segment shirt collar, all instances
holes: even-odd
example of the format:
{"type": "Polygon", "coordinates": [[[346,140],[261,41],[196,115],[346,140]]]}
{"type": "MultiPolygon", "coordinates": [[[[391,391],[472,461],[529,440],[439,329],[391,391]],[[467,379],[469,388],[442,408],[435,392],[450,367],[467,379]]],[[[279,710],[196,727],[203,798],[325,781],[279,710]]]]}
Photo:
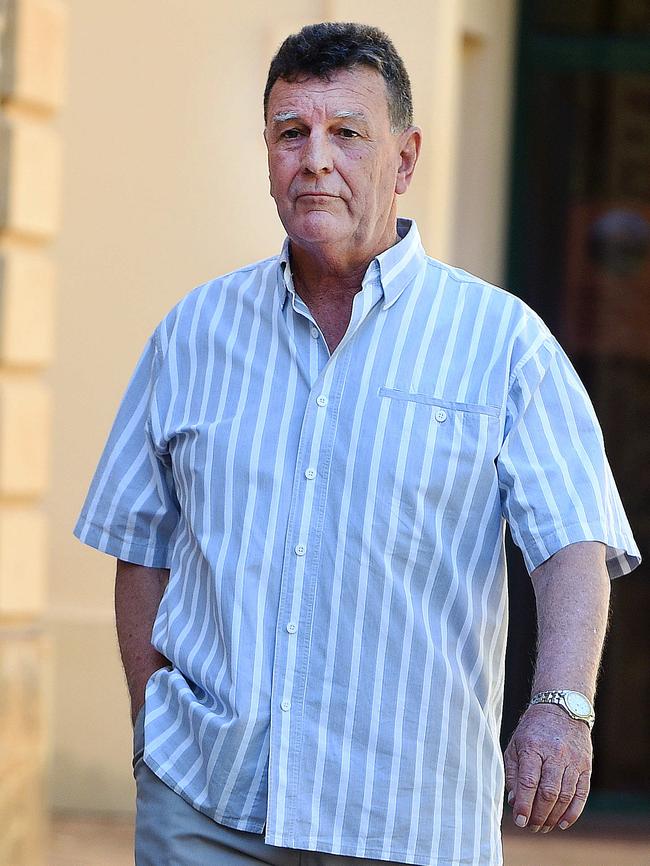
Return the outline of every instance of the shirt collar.
{"type": "MultiPolygon", "coordinates": [[[[378,276],[384,299],[382,310],[393,304],[412,281],[422,265],[425,255],[415,220],[398,217],[397,224],[397,232],[400,238],[398,242],[373,259],[367,269],[362,282],[362,289],[378,276]]],[[[281,307],[284,307],[289,292],[295,297],[295,289],[292,278],[290,263],[290,240],[286,237],[278,260],[280,268],[278,283],[281,307]]]]}

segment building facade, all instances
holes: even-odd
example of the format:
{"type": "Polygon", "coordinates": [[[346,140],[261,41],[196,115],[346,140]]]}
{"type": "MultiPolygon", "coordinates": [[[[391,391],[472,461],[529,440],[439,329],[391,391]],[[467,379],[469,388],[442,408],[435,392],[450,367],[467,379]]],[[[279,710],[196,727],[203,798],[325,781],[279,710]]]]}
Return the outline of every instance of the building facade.
{"type": "Polygon", "coordinates": [[[51,249],[60,229],[62,137],[55,126],[63,103],[66,9],[58,0],[5,1],[0,3],[0,829],[0,863],[21,866],[43,862],[46,830],[45,776],[51,738],[48,696],[53,674],[51,644],[47,622],[47,585],[51,572],[48,551],[49,522],[45,502],[51,480],[53,400],[47,377],[53,358],[54,302],[59,272],[51,249]]]}
{"type": "MultiPolygon", "coordinates": [[[[130,772],[131,731],[112,613],[115,562],[74,541],[71,530],[128,378],[148,335],[172,305],[195,286],[218,274],[278,251],[284,235],[269,194],[262,130],[262,93],[270,58],[286,34],[318,20],[356,20],[378,25],[391,35],[412,77],[416,121],[423,129],[424,145],[414,184],[401,203],[401,214],[416,217],[427,252],[517,292],[544,316],[574,357],[603,418],[608,449],[642,550],[647,538],[648,500],[635,467],[648,463],[636,432],[647,420],[648,264],[644,227],[650,217],[648,21],[631,0],[519,3],[512,0],[413,0],[406,11],[392,0],[283,0],[234,4],[202,0],[161,4],[156,0],[0,0],[0,678],[0,825],[12,828],[0,841],[0,866],[43,863],[42,835],[27,832],[44,824],[47,809],[130,812],[134,793],[130,772]]],[[[648,584],[641,570],[616,588],[614,621],[603,679],[602,718],[595,735],[602,789],[617,789],[623,757],[613,745],[624,715],[649,698],[647,651],[648,584]],[[633,690],[623,688],[621,671],[631,678],[633,690]]],[[[511,643],[504,733],[525,702],[535,627],[527,578],[513,557],[511,643]]],[[[633,778],[633,792],[650,791],[646,736],[634,723],[631,734],[646,763],[633,778]]]]}

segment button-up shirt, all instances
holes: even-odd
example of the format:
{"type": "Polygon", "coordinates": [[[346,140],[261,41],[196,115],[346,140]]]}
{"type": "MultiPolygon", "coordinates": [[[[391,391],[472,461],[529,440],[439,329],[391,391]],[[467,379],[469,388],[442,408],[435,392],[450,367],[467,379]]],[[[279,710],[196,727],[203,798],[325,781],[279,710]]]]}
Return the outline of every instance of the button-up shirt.
{"type": "Polygon", "coordinates": [[[289,241],[280,254],[204,284],[186,295],[153,330],[130,381],[74,531],[82,541],[123,560],[171,570],[153,629],[152,644],[171,663],[152,675],[146,689],[144,762],[199,811],[230,827],[262,833],[267,844],[432,866],[501,864],[500,827],[504,781],[499,741],[507,618],[504,530],[507,521],[530,571],[564,546],[586,539],[605,543],[612,578],[633,568],[639,557],[604,454],[601,433],[588,397],[563,351],[536,314],[510,293],[425,255],[414,222],[399,220],[400,241],[373,260],[354,299],[348,329],[331,355],[317,322],[292,283],[289,241]]]}

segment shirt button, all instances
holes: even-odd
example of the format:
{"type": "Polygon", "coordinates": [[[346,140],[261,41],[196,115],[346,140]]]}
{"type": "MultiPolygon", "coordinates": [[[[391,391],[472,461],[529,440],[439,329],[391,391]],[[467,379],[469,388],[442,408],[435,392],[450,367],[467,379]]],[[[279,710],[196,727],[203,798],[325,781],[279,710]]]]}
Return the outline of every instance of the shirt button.
{"type": "Polygon", "coordinates": [[[311,330],[311,335],[314,339],[318,339],[319,333],[318,328],[312,325],[311,330]]]}
{"type": "Polygon", "coordinates": [[[317,473],[315,469],[310,467],[310,468],[306,469],[305,473],[305,477],[309,479],[313,479],[315,478],[317,473]]]}
{"type": "Polygon", "coordinates": [[[297,626],[294,622],[290,622],[286,625],[286,629],[288,633],[292,634],[296,632],[297,630],[297,626]]]}
{"type": "Polygon", "coordinates": [[[328,400],[326,396],[322,394],[317,397],[316,401],[318,405],[322,407],[326,405],[327,405],[328,400]]]}
{"type": "Polygon", "coordinates": [[[295,553],[300,556],[304,555],[306,551],[306,546],[302,544],[299,544],[295,546],[295,553]]]}
{"type": "Polygon", "coordinates": [[[285,699],[281,703],[281,709],[285,712],[289,710],[291,705],[290,701],[285,699]]]}
{"type": "Polygon", "coordinates": [[[447,418],[447,412],[443,409],[441,408],[436,411],[435,417],[438,422],[444,422],[447,418]]]}

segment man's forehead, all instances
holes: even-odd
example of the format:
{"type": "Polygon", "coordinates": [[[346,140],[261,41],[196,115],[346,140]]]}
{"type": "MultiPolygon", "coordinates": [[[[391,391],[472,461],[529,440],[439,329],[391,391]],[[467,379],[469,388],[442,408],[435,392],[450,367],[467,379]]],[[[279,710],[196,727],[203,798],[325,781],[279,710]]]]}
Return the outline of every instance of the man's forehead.
{"type": "Polygon", "coordinates": [[[376,116],[379,104],[383,104],[388,112],[388,94],[383,77],[376,71],[368,67],[356,67],[335,72],[327,78],[304,76],[292,81],[278,79],[274,84],[269,96],[269,120],[277,122],[299,118],[316,109],[324,112],[331,117],[367,119],[371,115],[376,116]]]}

